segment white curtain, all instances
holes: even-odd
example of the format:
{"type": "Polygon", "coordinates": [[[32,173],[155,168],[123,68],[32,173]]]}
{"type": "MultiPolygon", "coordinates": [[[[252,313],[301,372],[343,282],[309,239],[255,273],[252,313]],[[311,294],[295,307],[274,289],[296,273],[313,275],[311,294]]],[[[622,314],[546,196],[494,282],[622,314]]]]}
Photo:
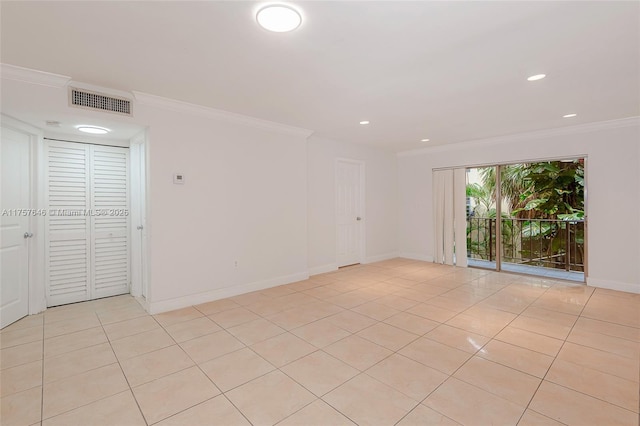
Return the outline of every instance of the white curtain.
{"type": "Polygon", "coordinates": [[[434,262],[452,265],[453,263],[454,232],[453,223],[453,181],[454,177],[453,170],[438,170],[433,172],[433,198],[435,226],[435,239],[434,262]]]}
{"type": "Polygon", "coordinates": [[[458,168],[454,170],[454,208],[453,212],[454,216],[455,254],[455,262],[456,266],[467,267],[467,212],[466,189],[466,168],[458,168]]]}
{"type": "Polygon", "coordinates": [[[433,172],[433,198],[434,220],[434,262],[451,265],[467,267],[466,240],[466,168],[438,170],[433,172]]]}

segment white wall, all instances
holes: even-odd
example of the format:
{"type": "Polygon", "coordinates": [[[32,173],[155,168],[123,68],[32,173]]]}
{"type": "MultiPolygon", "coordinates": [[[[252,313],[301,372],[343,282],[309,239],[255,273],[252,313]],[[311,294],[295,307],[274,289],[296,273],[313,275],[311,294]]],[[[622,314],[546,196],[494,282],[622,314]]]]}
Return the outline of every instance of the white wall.
{"type": "Polygon", "coordinates": [[[147,221],[150,240],[150,285],[148,303],[153,313],[307,278],[306,187],[306,134],[287,132],[139,104],[135,116],[149,128],[149,215],[147,221]],[[182,186],[172,183],[174,173],[182,173],[186,179],[182,186]]]}
{"type": "Polygon", "coordinates": [[[336,269],[335,176],[335,162],[337,158],[346,158],[365,162],[365,209],[364,222],[366,237],[365,262],[371,262],[397,256],[397,161],[394,153],[376,148],[370,148],[362,145],[343,143],[311,136],[308,141],[307,164],[308,172],[308,263],[311,274],[323,272],[336,269]]]}
{"type": "Polygon", "coordinates": [[[640,293],[640,190],[640,121],[636,118],[600,123],[484,141],[466,143],[398,154],[399,180],[399,245],[401,255],[429,260],[433,259],[433,245],[431,177],[433,168],[478,165],[583,156],[587,156],[588,272],[588,284],[590,285],[640,293]]]}

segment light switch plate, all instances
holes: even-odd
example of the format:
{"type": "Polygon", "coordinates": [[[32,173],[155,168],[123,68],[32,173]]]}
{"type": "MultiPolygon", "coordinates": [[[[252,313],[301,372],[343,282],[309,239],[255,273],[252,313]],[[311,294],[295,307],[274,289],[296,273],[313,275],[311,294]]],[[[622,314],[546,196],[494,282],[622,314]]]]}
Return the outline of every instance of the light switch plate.
{"type": "Polygon", "coordinates": [[[173,177],[173,183],[176,184],[184,184],[185,177],[184,176],[182,173],[175,173],[173,177]]]}

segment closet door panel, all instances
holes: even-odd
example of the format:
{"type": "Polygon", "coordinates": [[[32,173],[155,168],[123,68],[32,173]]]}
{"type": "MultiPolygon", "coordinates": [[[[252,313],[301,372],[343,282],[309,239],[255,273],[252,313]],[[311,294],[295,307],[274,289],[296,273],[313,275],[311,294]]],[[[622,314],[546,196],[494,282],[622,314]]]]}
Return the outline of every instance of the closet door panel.
{"type": "Polygon", "coordinates": [[[92,242],[92,262],[93,266],[92,275],[93,298],[105,297],[129,292],[130,275],[129,230],[129,183],[128,176],[129,170],[128,149],[122,148],[102,146],[91,146],[92,169],[91,180],[91,202],[94,213],[91,218],[92,226],[91,238],[92,242]]]}
{"type": "Polygon", "coordinates": [[[46,173],[46,182],[45,186],[47,205],[45,248],[46,252],[46,297],[48,306],[53,306],[87,300],[90,298],[90,218],[88,214],[90,207],[89,178],[90,174],[89,147],[83,144],[47,141],[45,145],[46,173]]]}

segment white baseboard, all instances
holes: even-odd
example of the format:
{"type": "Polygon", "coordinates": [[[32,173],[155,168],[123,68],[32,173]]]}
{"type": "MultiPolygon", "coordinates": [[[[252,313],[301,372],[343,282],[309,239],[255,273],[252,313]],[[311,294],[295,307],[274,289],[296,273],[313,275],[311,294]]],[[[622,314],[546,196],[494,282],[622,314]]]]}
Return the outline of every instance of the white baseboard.
{"type": "Polygon", "coordinates": [[[309,273],[307,271],[266,280],[216,289],[211,291],[184,296],[176,298],[158,301],[157,302],[147,301],[148,313],[155,314],[183,308],[243,294],[258,290],[262,290],[277,286],[308,279],[309,273]]]}
{"type": "MultiPolygon", "coordinates": [[[[319,266],[309,268],[309,275],[311,276],[334,271],[338,270],[338,266],[334,263],[335,264],[330,264],[319,266]]],[[[394,252],[392,253],[386,253],[386,254],[367,257],[363,260],[362,264],[367,264],[381,261],[391,259],[398,257],[398,253],[394,252]]]]}
{"type": "Polygon", "coordinates": [[[397,252],[392,252],[394,253],[388,253],[380,255],[372,256],[365,258],[364,263],[365,264],[377,262],[395,258],[399,257],[397,252]]]}
{"type": "Polygon", "coordinates": [[[143,308],[145,311],[149,312],[149,304],[147,300],[144,296],[140,295],[139,296],[135,296],[132,294],[131,294],[135,299],[143,308]]]}
{"type": "Polygon", "coordinates": [[[638,284],[617,281],[587,277],[587,285],[589,286],[608,289],[626,292],[633,293],[640,293],[640,285],[638,284]]]}
{"type": "Polygon", "coordinates": [[[398,254],[398,257],[410,259],[415,260],[419,260],[428,262],[432,262],[434,261],[433,256],[425,255],[426,254],[416,253],[403,252],[398,254]]]}
{"type": "Polygon", "coordinates": [[[333,263],[334,264],[330,264],[309,268],[308,272],[309,276],[317,275],[319,274],[336,271],[338,268],[337,264],[333,263]]]}

